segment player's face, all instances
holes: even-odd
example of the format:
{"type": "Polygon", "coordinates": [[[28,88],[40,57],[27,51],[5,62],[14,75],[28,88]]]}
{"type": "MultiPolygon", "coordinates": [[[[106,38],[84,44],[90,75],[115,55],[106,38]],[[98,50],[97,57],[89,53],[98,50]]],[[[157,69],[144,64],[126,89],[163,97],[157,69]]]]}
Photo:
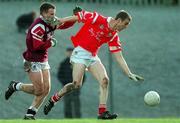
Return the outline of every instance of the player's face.
{"type": "Polygon", "coordinates": [[[66,51],[66,56],[69,57],[71,56],[72,52],[73,51],[66,51]]]}
{"type": "Polygon", "coordinates": [[[51,21],[50,20],[54,19],[56,11],[56,10],[51,8],[46,12],[48,13],[44,13],[41,15],[45,18],[44,19],[51,21]]]}
{"type": "Polygon", "coordinates": [[[129,19],[126,19],[122,21],[121,19],[118,19],[115,26],[115,30],[120,32],[121,31],[126,28],[127,28],[130,23],[129,19]]]}

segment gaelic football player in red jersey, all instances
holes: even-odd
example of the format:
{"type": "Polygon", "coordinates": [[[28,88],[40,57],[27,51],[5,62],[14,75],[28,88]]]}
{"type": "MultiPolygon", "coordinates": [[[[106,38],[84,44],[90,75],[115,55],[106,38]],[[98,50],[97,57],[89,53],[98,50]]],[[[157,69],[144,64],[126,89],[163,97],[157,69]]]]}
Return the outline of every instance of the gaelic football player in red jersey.
{"type": "Polygon", "coordinates": [[[50,90],[51,86],[50,77],[50,70],[49,72],[50,67],[48,63],[48,48],[56,46],[57,41],[53,37],[54,31],[57,29],[65,29],[72,26],[75,22],[60,23],[60,21],[55,15],[56,11],[56,7],[52,4],[47,2],[41,4],[40,9],[40,17],[39,17],[33,22],[28,31],[26,38],[26,42],[27,50],[23,53],[24,61],[24,68],[25,70],[28,74],[30,80],[31,80],[32,84],[25,84],[21,82],[17,81],[11,81],[5,93],[5,99],[8,100],[13,93],[17,91],[22,91],[31,94],[35,96],[31,105],[28,109],[26,115],[25,113],[24,119],[35,119],[35,117],[34,117],[38,110],[41,105],[48,94],[50,90]]]}
{"type": "Polygon", "coordinates": [[[127,28],[131,21],[131,17],[126,11],[122,10],[117,14],[115,18],[109,17],[105,17],[96,12],[90,12],[82,10],[83,11],[78,12],[73,16],[68,17],[63,20],[66,21],[72,21],[70,22],[78,21],[79,23],[83,23],[83,25],[76,35],[71,37],[71,39],[75,47],[71,56],[70,60],[73,65],[73,81],[63,87],[60,91],[53,95],[45,105],[44,110],[44,114],[48,114],[56,102],[62,98],[66,94],[82,86],[82,80],[86,67],[98,81],[100,85],[100,95],[98,111],[98,119],[115,119],[117,116],[117,114],[109,112],[106,108],[107,99],[108,95],[108,91],[109,79],[106,71],[104,66],[99,58],[97,54],[100,47],[104,44],[108,44],[109,49],[124,72],[129,78],[135,81],[139,81],[144,79],[142,77],[132,73],[129,68],[122,54],[122,49],[119,37],[118,36],[118,32],[122,31],[123,29],[127,28]]]}

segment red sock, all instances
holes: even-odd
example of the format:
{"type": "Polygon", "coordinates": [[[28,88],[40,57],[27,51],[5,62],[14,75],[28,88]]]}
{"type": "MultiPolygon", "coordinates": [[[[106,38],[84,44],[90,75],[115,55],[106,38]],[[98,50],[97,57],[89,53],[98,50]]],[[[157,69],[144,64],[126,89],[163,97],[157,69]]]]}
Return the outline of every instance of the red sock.
{"type": "Polygon", "coordinates": [[[100,104],[99,106],[99,110],[98,114],[100,115],[104,112],[106,111],[106,104],[100,104]]]}
{"type": "Polygon", "coordinates": [[[54,103],[55,102],[59,101],[60,97],[59,98],[58,93],[57,93],[55,94],[51,97],[51,99],[54,103]]]}

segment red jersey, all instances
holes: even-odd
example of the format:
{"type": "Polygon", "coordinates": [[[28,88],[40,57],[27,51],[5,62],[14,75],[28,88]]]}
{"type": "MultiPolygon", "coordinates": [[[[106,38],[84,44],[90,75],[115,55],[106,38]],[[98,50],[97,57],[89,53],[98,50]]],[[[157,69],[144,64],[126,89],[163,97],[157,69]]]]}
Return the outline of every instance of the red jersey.
{"type": "MultiPolygon", "coordinates": [[[[27,49],[23,54],[24,59],[28,61],[35,62],[43,62],[48,61],[48,48],[52,47],[51,46],[51,40],[53,36],[55,28],[53,28],[49,25],[44,22],[41,17],[39,17],[33,22],[28,31],[28,33],[26,37],[26,43],[27,49]]],[[[73,22],[68,22],[58,27],[58,29],[65,29],[72,26],[75,23],[73,22]]]]}
{"type": "Polygon", "coordinates": [[[77,15],[79,19],[78,21],[84,23],[80,30],[79,31],[76,35],[71,37],[71,39],[75,47],[78,46],[80,46],[85,49],[92,53],[95,56],[97,53],[102,44],[107,43],[108,43],[109,49],[112,53],[113,52],[121,51],[121,45],[117,32],[110,29],[109,26],[108,22],[110,21],[111,17],[105,17],[101,15],[96,12],[90,13],[92,12],[82,11],[80,12],[78,12],[77,15]]]}

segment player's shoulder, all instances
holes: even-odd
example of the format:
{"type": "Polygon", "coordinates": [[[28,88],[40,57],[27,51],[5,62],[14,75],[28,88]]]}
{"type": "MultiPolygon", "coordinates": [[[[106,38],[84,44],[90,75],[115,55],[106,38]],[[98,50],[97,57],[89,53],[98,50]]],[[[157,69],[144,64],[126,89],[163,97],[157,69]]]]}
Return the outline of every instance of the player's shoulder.
{"type": "Polygon", "coordinates": [[[45,24],[44,24],[42,19],[38,18],[37,17],[37,21],[36,19],[32,26],[32,30],[31,28],[32,32],[34,30],[44,30],[45,32],[45,24]]]}
{"type": "Polygon", "coordinates": [[[85,17],[92,18],[100,15],[98,12],[94,11],[83,11],[79,14],[81,14],[85,17]]]}
{"type": "Polygon", "coordinates": [[[43,27],[44,29],[45,25],[45,22],[41,19],[43,18],[38,17],[40,18],[35,19],[35,20],[32,25],[34,27],[38,27],[36,26],[43,27]]]}
{"type": "Polygon", "coordinates": [[[37,36],[43,36],[45,33],[45,26],[43,24],[39,23],[38,23],[32,27],[30,33],[33,35],[37,35],[35,36],[39,35],[37,36]]]}
{"type": "Polygon", "coordinates": [[[94,14],[94,18],[92,23],[102,23],[100,24],[105,23],[106,23],[107,17],[103,16],[102,14],[95,11],[94,14]]]}

